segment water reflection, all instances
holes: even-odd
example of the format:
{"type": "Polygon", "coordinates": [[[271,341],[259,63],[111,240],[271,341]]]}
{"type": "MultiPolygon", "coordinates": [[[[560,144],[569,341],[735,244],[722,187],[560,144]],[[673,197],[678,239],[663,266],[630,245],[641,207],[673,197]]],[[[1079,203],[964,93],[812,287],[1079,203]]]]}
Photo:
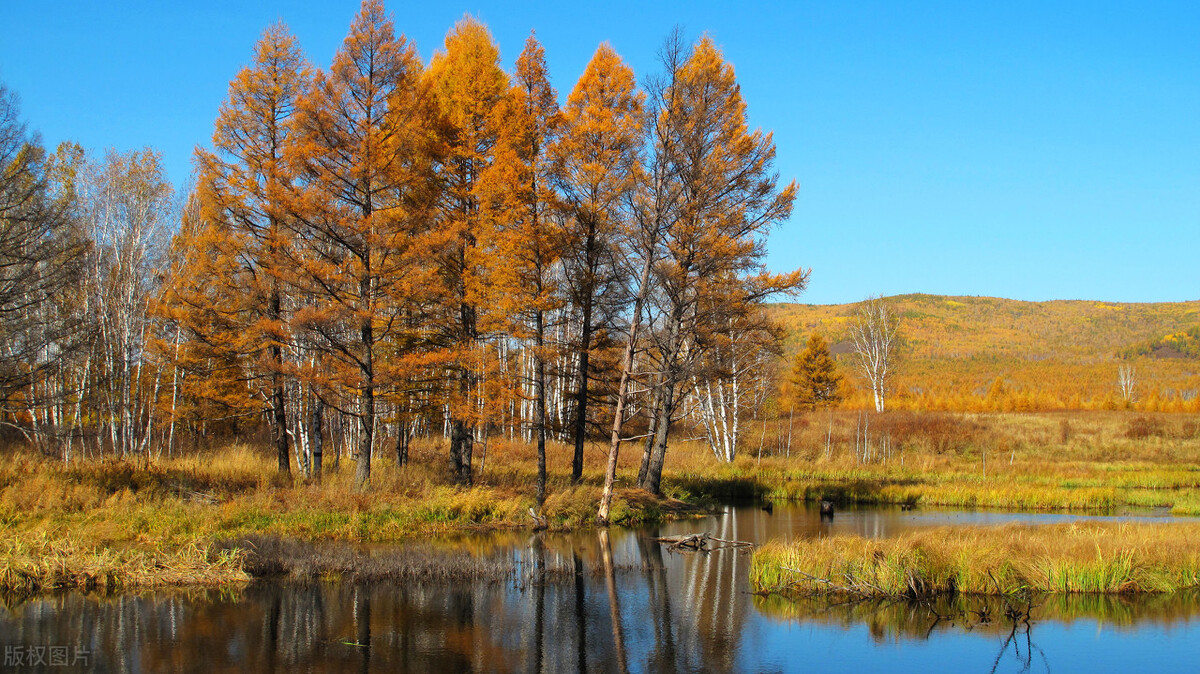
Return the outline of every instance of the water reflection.
{"type": "Polygon", "coordinates": [[[530,671],[542,672],[777,671],[863,672],[990,671],[1193,671],[1200,598],[1193,594],[1135,597],[1048,597],[1036,608],[1031,632],[1014,631],[992,599],[960,597],[926,606],[892,602],[835,603],[827,599],[786,600],[748,594],[749,554],[732,548],[703,555],[669,552],[652,537],[707,531],[717,538],[754,541],[847,533],[888,536],[957,515],[949,511],[845,510],[824,521],[815,508],[777,506],[772,514],[755,507],[731,508],[726,514],[640,531],[620,529],[547,535],[512,532],[475,537],[439,546],[444,553],[499,560],[518,570],[512,577],[456,583],[258,583],[236,592],[159,592],[103,597],[72,595],[38,598],[0,607],[0,649],[69,645],[89,652],[88,667],[10,666],[17,671],[251,672],[530,671]]]}

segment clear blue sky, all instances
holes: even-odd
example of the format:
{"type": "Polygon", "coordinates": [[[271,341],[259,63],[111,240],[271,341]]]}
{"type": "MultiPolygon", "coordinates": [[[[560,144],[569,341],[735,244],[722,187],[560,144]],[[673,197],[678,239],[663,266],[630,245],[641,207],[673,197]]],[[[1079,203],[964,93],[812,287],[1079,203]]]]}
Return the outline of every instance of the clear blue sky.
{"type": "MultiPolygon", "coordinates": [[[[609,40],[642,77],[655,70],[655,51],[672,26],[680,24],[691,39],[708,31],[737,69],[753,124],[775,132],[780,176],[801,183],[794,216],[771,238],[769,263],[772,268],[812,267],[812,283],[801,302],[854,302],[869,295],[915,292],[1001,296],[1029,300],[1084,298],[1120,301],[1175,301],[1200,298],[1200,2],[782,3],[684,2],[523,3],[511,2],[391,2],[387,8],[426,60],[458,17],[470,12],[491,26],[508,66],[533,28],[543,42],[555,86],[564,98],[599,42],[609,40]]],[[[0,79],[21,96],[24,116],[51,146],[69,138],[95,149],[159,148],[177,185],[187,180],[193,146],[208,143],[218,106],[261,31],[277,18],[287,22],[316,66],[327,66],[358,8],[357,1],[68,2],[11,0],[0,4],[0,79]]]]}

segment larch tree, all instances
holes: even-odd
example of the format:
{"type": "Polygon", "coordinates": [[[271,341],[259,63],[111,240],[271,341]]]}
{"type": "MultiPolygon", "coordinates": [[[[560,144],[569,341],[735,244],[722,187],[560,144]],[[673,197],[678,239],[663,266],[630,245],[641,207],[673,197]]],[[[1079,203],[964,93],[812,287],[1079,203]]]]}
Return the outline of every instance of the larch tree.
{"type": "Polygon", "coordinates": [[[285,156],[297,183],[289,190],[287,226],[295,231],[280,247],[281,261],[278,275],[289,289],[305,300],[290,322],[321,355],[319,367],[300,368],[299,376],[327,393],[331,405],[358,421],[355,435],[356,487],[365,490],[371,474],[371,460],[378,423],[378,398],[404,384],[420,359],[404,313],[425,302],[435,284],[428,261],[436,244],[429,231],[434,143],[427,92],[417,51],[403,36],[395,37],[393,23],[378,0],[365,0],[328,72],[317,71],[310,90],[299,99],[285,156]],[[408,350],[389,349],[386,361],[378,357],[394,341],[410,345],[408,350]]]}
{"type": "Polygon", "coordinates": [[[537,505],[543,506],[546,493],[546,395],[548,346],[546,335],[547,314],[561,307],[563,300],[557,271],[565,233],[556,214],[558,201],[553,186],[549,148],[557,134],[559,123],[557,96],[548,79],[543,48],[532,34],[516,62],[513,87],[497,110],[501,122],[495,162],[487,173],[485,191],[493,202],[489,211],[492,215],[489,284],[489,291],[508,331],[519,338],[533,341],[533,423],[538,459],[537,505]]]}
{"type": "MultiPolygon", "coordinates": [[[[199,311],[221,304],[228,305],[222,321],[200,318],[187,325],[190,336],[214,347],[218,342],[234,351],[225,358],[243,361],[251,380],[261,382],[280,473],[290,473],[290,460],[284,350],[287,339],[284,290],[279,280],[280,248],[293,231],[283,223],[287,219],[285,198],[293,180],[283,155],[291,132],[290,120],[309,80],[308,66],[295,39],[281,22],[266,29],[256,45],[253,64],[242,69],[230,84],[229,93],[216,119],[212,153],[198,149],[200,218],[209,226],[198,226],[188,233],[202,238],[195,243],[208,248],[210,256],[192,258],[193,266],[178,271],[173,305],[199,311]],[[226,330],[230,335],[200,334],[205,329],[226,330]],[[222,296],[217,302],[207,302],[214,294],[222,296]]],[[[180,313],[176,318],[186,325],[189,318],[180,313]]]]}
{"type": "MultiPolygon", "coordinates": [[[[679,163],[675,160],[674,131],[670,126],[679,120],[666,112],[671,108],[669,98],[676,91],[672,84],[684,59],[685,47],[680,28],[675,28],[665,41],[658,55],[664,72],[648,81],[644,117],[644,149],[634,192],[630,196],[629,217],[623,239],[627,254],[624,275],[637,278],[619,373],[603,490],[597,513],[597,523],[608,525],[615,485],[616,475],[627,404],[631,397],[631,385],[636,375],[637,356],[643,350],[640,334],[652,288],[652,272],[661,254],[660,246],[664,231],[674,217],[682,196],[681,184],[676,174],[679,163]]],[[[642,464],[649,462],[647,453],[642,464]]]]}
{"type": "Polygon", "coordinates": [[[842,399],[841,389],[843,378],[836,363],[832,357],[826,340],[817,332],[807,338],[805,348],[796,354],[793,360],[790,378],[791,394],[791,404],[803,410],[810,410],[835,404],[842,399]]]}
{"type": "Polygon", "coordinates": [[[675,166],[672,172],[681,185],[681,203],[664,233],[664,257],[655,268],[656,301],[659,317],[653,335],[655,363],[661,374],[654,423],[654,437],[647,449],[638,486],[658,495],[671,423],[678,413],[684,391],[706,347],[705,333],[726,323],[738,311],[775,294],[800,292],[807,282],[807,272],[800,270],[785,274],[769,274],[762,265],[768,231],[789,216],[797,189],[794,182],[780,188],[772,168],[776,149],[771,134],[748,130],[744,103],[733,69],[710,39],[702,38],[675,74],[664,115],[674,117],[668,125],[675,166]]]}
{"type": "Polygon", "coordinates": [[[570,297],[578,315],[580,330],[576,348],[577,356],[572,481],[578,481],[582,476],[584,447],[587,431],[591,353],[600,315],[599,305],[617,284],[619,241],[627,214],[627,203],[635,188],[642,134],[643,94],[638,91],[632,71],[607,43],[600,45],[571,94],[564,109],[562,133],[552,150],[558,183],[568,224],[566,265],[570,297]]]}
{"type": "Polygon", "coordinates": [[[449,459],[451,475],[457,484],[472,483],[472,455],[479,410],[480,369],[482,364],[480,318],[487,287],[485,250],[477,245],[493,221],[486,211],[488,182],[484,178],[495,162],[499,132],[496,111],[509,92],[509,81],[499,64],[499,51],[487,28],[471,17],[464,17],[446,34],[444,50],[434,54],[427,75],[437,106],[439,132],[443,142],[439,173],[441,191],[438,228],[449,241],[440,259],[442,283],[447,292],[445,314],[441,321],[444,341],[455,354],[448,404],[451,424],[449,459]]]}
{"type": "Polygon", "coordinates": [[[264,408],[250,390],[245,353],[246,317],[246,295],[237,281],[245,271],[242,255],[225,220],[210,220],[203,217],[199,194],[193,189],[181,214],[179,231],[172,239],[162,285],[152,305],[152,313],[164,334],[150,343],[151,348],[162,360],[171,362],[171,400],[166,415],[169,426],[167,452],[173,451],[175,427],[181,422],[193,424],[193,429],[217,425],[217,419],[232,421],[259,416],[264,408]]]}

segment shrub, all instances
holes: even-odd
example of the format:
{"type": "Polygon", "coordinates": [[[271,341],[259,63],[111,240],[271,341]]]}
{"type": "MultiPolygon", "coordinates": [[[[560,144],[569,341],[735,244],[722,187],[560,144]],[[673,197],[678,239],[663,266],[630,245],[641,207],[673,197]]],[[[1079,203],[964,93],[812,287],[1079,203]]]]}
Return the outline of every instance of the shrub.
{"type": "Polygon", "coordinates": [[[1145,439],[1151,437],[1163,437],[1165,428],[1161,420],[1142,415],[1132,418],[1129,422],[1124,436],[1130,439],[1145,439]]]}
{"type": "Polygon", "coordinates": [[[894,445],[898,447],[921,449],[941,454],[953,451],[960,451],[975,444],[986,429],[983,425],[958,415],[946,413],[935,413],[891,412],[881,416],[878,421],[872,421],[871,434],[878,432],[889,435],[894,445]]]}

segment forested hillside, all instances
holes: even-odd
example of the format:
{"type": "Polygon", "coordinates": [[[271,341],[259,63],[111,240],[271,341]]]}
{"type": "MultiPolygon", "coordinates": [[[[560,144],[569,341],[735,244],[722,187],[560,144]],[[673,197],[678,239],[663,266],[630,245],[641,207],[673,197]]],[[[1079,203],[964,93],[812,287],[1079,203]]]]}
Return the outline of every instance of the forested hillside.
{"type": "MultiPolygon", "coordinates": [[[[1191,409],[1200,390],[1200,359],[1187,348],[1189,336],[1200,330],[1200,301],[1177,303],[1117,303],[1086,301],[1028,302],[997,298],[913,294],[888,298],[900,315],[902,344],[897,355],[893,401],[897,406],[942,409],[1067,409],[1124,406],[1117,378],[1121,364],[1133,367],[1133,406],[1153,410],[1191,409]]],[[[787,329],[787,351],[794,354],[811,332],[823,333],[842,367],[849,373],[854,372],[849,330],[857,310],[857,304],[833,305],[775,304],[770,307],[771,315],[787,329]]],[[[846,404],[861,405],[860,398],[852,394],[846,404]]]]}

